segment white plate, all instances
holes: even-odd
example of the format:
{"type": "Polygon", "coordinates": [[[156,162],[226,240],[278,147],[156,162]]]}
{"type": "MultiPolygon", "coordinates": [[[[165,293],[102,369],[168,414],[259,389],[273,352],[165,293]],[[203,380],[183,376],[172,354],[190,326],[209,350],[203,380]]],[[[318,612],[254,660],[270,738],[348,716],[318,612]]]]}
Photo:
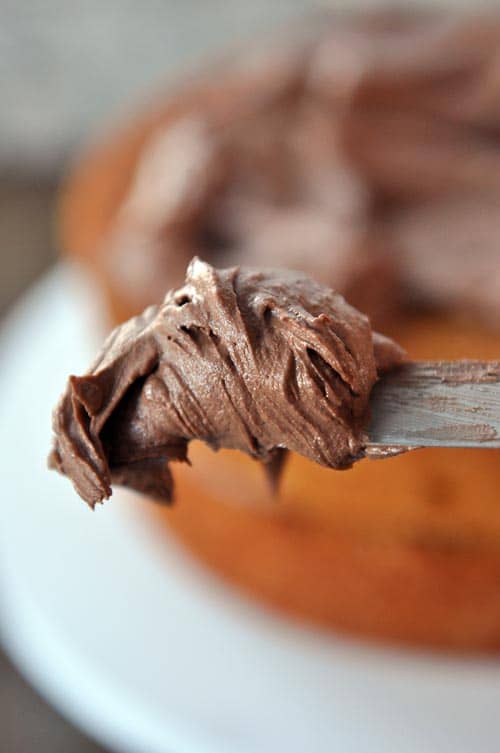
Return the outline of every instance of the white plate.
{"type": "Polygon", "coordinates": [[[84,370],[101,335],[86,308],[92,293],[72,272],[60,267],[34,288],[12,315],[1,339],[0,406],[2,485],[0,512],[0,562],[3,635],[5,646],[26,675],[74,722],[112,748],[133,753],[327,753],[497,753],[500,743],[500,666],[496,661],[460,660],[372,648],[296,627],[250,604],[191,562],[175,543],[150,530],[129,496],[121,491],[93,515],[75,495],[68,481],[45,469],[45,458],[50,442],[50,412],[68,373],[84,370]]]}

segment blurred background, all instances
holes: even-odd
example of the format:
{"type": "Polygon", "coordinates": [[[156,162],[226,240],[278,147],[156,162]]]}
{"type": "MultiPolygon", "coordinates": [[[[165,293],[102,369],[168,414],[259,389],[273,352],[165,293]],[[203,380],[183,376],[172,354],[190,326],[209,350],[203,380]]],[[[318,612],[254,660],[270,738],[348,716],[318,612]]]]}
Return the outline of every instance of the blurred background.
{"type": "Polygon", "coordinates": [[[52,231],[54,199],[60,178],[79,149],[124,113],[134,109],[154,91],[220,49],[247,39],[271,25],[283,22],[304,10],[326,5],[318,0],[281,0],[271,3],[261,0],[248,3],[237,0],[227,3],[220,0],[152,1],[140,3],[123,0],[90,1],[82,4],[52,0],[31,3],[0,0],[0,83],[2,94],[0,121],[0,229],[1,250],[0,309],[3,313],[25,284],[36,277],[55,254],[52,231]]]}
{"type": "MultiPolygon", "coordinates": [[[[70,163],[79,150],[124,113],[137,107],[156,88],[163,86],[217,50],[245,40],[274,24],[282,23],[306,9],[320,7],[326,3],[303,0],[182,0],[86,0],[85,4],[66,0],[35,0],[31,2],[0,0],[0,89],[3,98],[0,113],[0,325],[23,290],[56,260],[55,220],[58,186],[70,163]]],[[[83,737],[53,711],[23,680],[0,650],[0,752],[11,753],[95,753],[104,749],[83,737]]]]}

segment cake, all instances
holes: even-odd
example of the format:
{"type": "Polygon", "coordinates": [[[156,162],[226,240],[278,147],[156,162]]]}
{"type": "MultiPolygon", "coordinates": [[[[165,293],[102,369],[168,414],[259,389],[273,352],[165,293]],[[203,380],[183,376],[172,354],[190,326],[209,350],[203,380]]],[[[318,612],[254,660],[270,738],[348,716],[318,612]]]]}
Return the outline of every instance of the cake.
{"type": "MultiPolygon", "coordinates": [[[[498,16],[451,16],[446,13],[379,13],[360,16],[326,16],[323,22],[264,48],[244,50],[230,65],[215,65],[125,124],[83,158],[68,179],[61,201],[62,248],[90,268],[104,293],[115,323],[129,318],[180,284],[187,263],[194,254],[221,268],[239,264],[298,269],[336,289],[417,359],[497,358],[500,345],[500,272],[497,224],[500,115],[496,63],[500,32],[498,16]]],[[[173,507],[150,509],[203,562],[260,601],[327,628],[383,639],[460,650],[496,650],[500,644],[500,468],[495,450],[426,450],[379,463],[365,462],[340,475],[292,452],[284,468],[276,499],[260,466],[234,450],[212,451],[194,442],[190,451],[192,467],[174,466],[177,494],[173,507]]]]}

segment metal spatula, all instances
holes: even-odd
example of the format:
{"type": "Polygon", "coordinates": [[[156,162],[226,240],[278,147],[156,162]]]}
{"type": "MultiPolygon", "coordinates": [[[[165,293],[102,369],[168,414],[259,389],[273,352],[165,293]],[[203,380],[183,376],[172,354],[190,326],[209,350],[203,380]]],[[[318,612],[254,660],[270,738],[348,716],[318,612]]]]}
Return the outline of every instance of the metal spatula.
{"type": "Polygon", "coordinates": [[[448,362],[418,362],[406,364],[382,377],[373,389],[370,404],[372,417],[368,432],[369,440],[366,452],[373,456],[382,455],[413,447],[459,447],[500,448],[500,361],[465,361],[448,362]]]}

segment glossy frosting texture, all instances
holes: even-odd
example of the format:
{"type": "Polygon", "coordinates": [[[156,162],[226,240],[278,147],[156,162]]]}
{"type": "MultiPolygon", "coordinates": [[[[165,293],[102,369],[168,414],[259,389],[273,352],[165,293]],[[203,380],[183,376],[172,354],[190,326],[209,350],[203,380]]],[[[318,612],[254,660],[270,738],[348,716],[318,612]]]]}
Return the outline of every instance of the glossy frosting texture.
{"type": "Polygon", "coordinates": [[[50,463],[71,478],[79,494],[92,506],[110,495],[112,482],[128,485],[167,502],[172,496],[171,460],[187,460],[187,443],[198,438],[216,449],[224,447],[241,450],[265,463],[272,480],[276,481],[287,450],[291,450],[330,468],[346,468],[364,455],[364,433],[370,392],[379,372],[396,364],[404,357],[397,344],[373,332],[366,317],[346,303],[340,295],[297,272],[240,268],[217,270],[196,258],[189,266],[184,287],[168,293],[163,302],[117,328],[110,336],[88,375],[69,378],[68,387],[54,413],[55,444],[50,463]]]}

